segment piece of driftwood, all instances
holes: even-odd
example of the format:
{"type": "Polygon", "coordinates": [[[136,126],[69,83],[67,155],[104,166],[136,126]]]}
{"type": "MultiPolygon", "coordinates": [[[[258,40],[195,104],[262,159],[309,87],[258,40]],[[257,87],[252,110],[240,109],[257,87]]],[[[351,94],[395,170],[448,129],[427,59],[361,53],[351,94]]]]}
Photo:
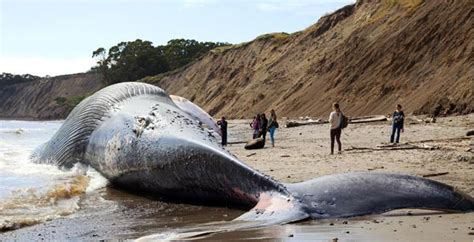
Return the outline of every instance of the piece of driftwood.
{"type": "Polygon", "coordinates": [[[308,120],[306,121],[287,121],[285,125],[286,128],[299,127],[299,126],[312,125],[324,124],[328,123],[328,121],[316,120],[308,120]]]}
{"type": "MultiPolygon", "coordinates": [[[[387,120],[387,117],[382,115],[378,115],[380,116],[370,116],[352,117],[349,119],[349,123],[367,123],[385,121],[387,120]]],[[[289,128],[302,126],[309,125],[316,125],[330,123],[328,122],[329,121],[317,119],[319,120],[313,120],[293,121],[287,121],[285,127],[289,128]]]]}
{"type": "Polygon", "coordinates": [[[350,118],[349,123],[369,123],[374,122],[387,121],[387,117],[383,115],[380,115],[376,116],[370,116],[354,117],[350,118]]]}
{"type": "Polygon", "coordinates": [[[422,175],[424,177],[432,177],[446,175],[450,173],[448,172],[442,172],[438,173],[434,173],[422,175]]]}
{"type": "Polygon", "coordinates": [[[474,130],[469,130],[471,131],[467,131],[466,136],[474,136],[474,130]]]}
{"type": "Polygon", "coordinates": [[[384,166],[380,166],[378,167],[368,168],[367,170],[371,171],[374,170],[381,169],[385,169],[384,166]]]}
{"type": "Polygon", "coordinates": [[[254,155],[256,155],[256,153],[252,153],[250,154],[249,154],[245,157],[250,157],[254,155]]]}
{"type": "Polygon", "coordinates": [[[245,144],[249,141],[234,141],[232,142],[227,142],[227,144],[245,144]]]}
{"type": "Polygon", "coordinates": [[[386,145],[381,145],[371,148],[373,147],[356,147],[352,146],[344,150],[347,150],[345,151],[356,150],[366,150],[371,151],[390,150],[407,150],[414,149],[431,150],[435,150],[440,148],[437,146],[433,146],[423,145],[421,146],[409,144],[388,144],[386,145]]]}
{"type": "Polygon", "coordinates": [[[412,141],[412,143],[428,143],[439,142],[456,141],[470,140],[472,138],[468,137],[457,137],[453,138],[437,139],[432,139],[416,141],[412,141]]]}

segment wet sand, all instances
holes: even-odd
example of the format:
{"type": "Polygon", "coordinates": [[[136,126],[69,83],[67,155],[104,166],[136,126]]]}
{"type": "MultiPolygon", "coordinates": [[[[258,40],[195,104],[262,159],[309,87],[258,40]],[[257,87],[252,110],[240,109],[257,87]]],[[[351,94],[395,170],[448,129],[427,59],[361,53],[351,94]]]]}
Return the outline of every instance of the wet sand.
{"type": "MultiPolygon", "coordinates": [[[[243,149],[244,144],[232,144],[227,147],[230,151],[256,169],[284,182],[297,182],[328,174],[356,171],[391,172],[422,176],[427,175],[449,173],[429,178],[452,185],[474,197],[474,138],[465,138],[466,131],[474,129],[474,115],[438,119],[436,123],[420,123],[408,120],[400,142],[433,149],[371,150],[388,141],[391,129],[388,122],[383,122],[368,124],[352,124],[342,133],[343,151],[341,155],[329,155],[329,136],[328,125],[317,125],[278,129],[276,147],[248,151],[243,149]]],[[[231,220],[240,215],[243,211],[225,208],[194,206],[183,204],[170,204],[116,190],[112,188],[104,188],[81,199],[80,208],[77,213],[40,224],[2,233],[0,233],[0,241],[9,240],[72,240],[131,239],[150,234],[164,232],[187,226],[192,226],[215,221],[231,220]]],[[[261,239],[266,240],[280,239],[297,241],[306,240],[332,240],[336,238],[340,240],[391,240],[470,241],[474,239],[474,213],[464,214],[450,214],[430,211],[414,210],[398,210],[386,214],[344,219],[337,219],[299,222],[293,224],[248,230],[214,234],[201,239],[230,240],[261,239]]],[[[251,136],[251,131],[246,120],[232,120],[229,125],[230,142],[242,141],[251,136]]]]}

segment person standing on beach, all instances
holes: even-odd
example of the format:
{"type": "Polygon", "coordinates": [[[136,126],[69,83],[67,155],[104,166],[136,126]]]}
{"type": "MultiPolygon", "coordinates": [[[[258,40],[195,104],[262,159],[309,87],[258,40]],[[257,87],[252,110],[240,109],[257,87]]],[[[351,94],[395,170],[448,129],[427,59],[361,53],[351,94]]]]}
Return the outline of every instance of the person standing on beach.
{"type": "Polygon", "coordinates": [[[329,154],[333,155],[334,153],[334,144],[335,140],[337,141],[338,145],[338,154],[342,153],[341,152],[342,146],[340,139],[341,133],[341,127],[340,127],[342,119],[342,113],[341,111],[338,103],[333,103],[332,107],[333,111],[332,113],[331,111],[329,118],[330,128],[331,148],[331,153],[329,154]]]}
{"type": "Polygon", "coordinates": [[[271,142],[273,147],[275,146],[274,143],[274,135],[276,130],[279,126],[278,122],[277,121],[277,117],[275,112],[272,108],[270,118],[268,122],[268,128],[270,135],[271,142]]]}
{"type": "Polygon", "coordinates": [[[253,139],[254,139],[258,138],[259,134],[260,124],[260,114],[257,114],[254,118],[251,124],[249,125],[252,127],[253,131],[253,139]]]}
{"type": "Polygon", "coordinates": [[[405,116],[403,111],[402,110],[402,106],[399,104],[397,104],[396,109],[393,114],[392,117],[392,133],[390,138],[390,142],[393,143],[399,143],[400,135],[400,130],[403,134],[404,130],[404,120],[405,116]],[[395,140],[395,136],[396,134],[396,138],[395,140]]]}
{"type": "Polygon", "coordinates": [[[220,126],[220,127],[222,135],[222,140],[221,142],[222,146],[226,146],[227,144],[227,126],[228,124],[224,116],[216,123],[220,126]]]}
{"type": "Polygon", "coordinates": [[[266,136],[268,125],[268,119],[266,117],[265,113],[262,113],[260,117],[261,117],[260,122],[260,134],[263,138],[264,141],[266,141],[266,136]]]}

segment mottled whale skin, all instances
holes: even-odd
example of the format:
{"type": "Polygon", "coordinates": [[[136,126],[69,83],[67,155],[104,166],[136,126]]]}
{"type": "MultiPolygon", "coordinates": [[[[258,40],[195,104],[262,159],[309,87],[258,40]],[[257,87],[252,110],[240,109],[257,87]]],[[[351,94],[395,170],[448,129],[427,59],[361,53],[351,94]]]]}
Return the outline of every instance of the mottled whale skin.
{"type": "Polygon", "coordinates": [[[89,165],[98,171],[117,187],[151,194],[165,200],[212,205],[234,206],[251,209],[235,220],[266,221],[273,223],[285,223],[310,218],[324,218],[347,217],[386,212],[394,209],[409,208],[467,212],[474,210],[474,198],[457,191],[451,186],[427,179],[405,175],[382,173],[353,173],[329,175],[304,182],[291,184],[283,184],[251,168],[222,147],[211,131],[203,126],[197,115],[192,115],[192,109],[184,111],[160,88],[147,84],[134,82],[117,84],[104,88],[80,103],[71,113],[51,140],[39,148],[33,157],[34,161],[42,163],[51,163],[68,169],[78,162],[89,165]]]}

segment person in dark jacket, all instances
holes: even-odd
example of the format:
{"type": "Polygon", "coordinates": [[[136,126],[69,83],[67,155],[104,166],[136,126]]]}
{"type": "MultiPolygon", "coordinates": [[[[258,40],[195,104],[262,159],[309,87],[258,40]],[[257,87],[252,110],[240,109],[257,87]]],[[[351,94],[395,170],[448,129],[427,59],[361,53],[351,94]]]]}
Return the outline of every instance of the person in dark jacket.
{"type": "Polygon", "coordinates": [[[400,135],[400,130],[403,134],[404,130],[404,120],[405,116],[403,111],[402,110],[402,106],[399,104],[397,104],[396,109],[392,116],[392,133],[390,138],[390,142],[393,143],[399,143],[400,135]],[[395,140],[395,136],[396,134],[396,138],[395,140]]]}
{"type": "Polygon", "coordinates": [[[268,120],[265,115],[265,113],[262,113],[260,116],[260,134],[265,142],[266,139],[266,135],[268,126],[268,120]]]}
{"type": "Polygon", "coordinates": [[[228,145],[227,144],[227,126],[228,124],[224,116],[216,123],[220,126],[222,135],[222,140],[221,144],[224,146],[228,145]]]}

